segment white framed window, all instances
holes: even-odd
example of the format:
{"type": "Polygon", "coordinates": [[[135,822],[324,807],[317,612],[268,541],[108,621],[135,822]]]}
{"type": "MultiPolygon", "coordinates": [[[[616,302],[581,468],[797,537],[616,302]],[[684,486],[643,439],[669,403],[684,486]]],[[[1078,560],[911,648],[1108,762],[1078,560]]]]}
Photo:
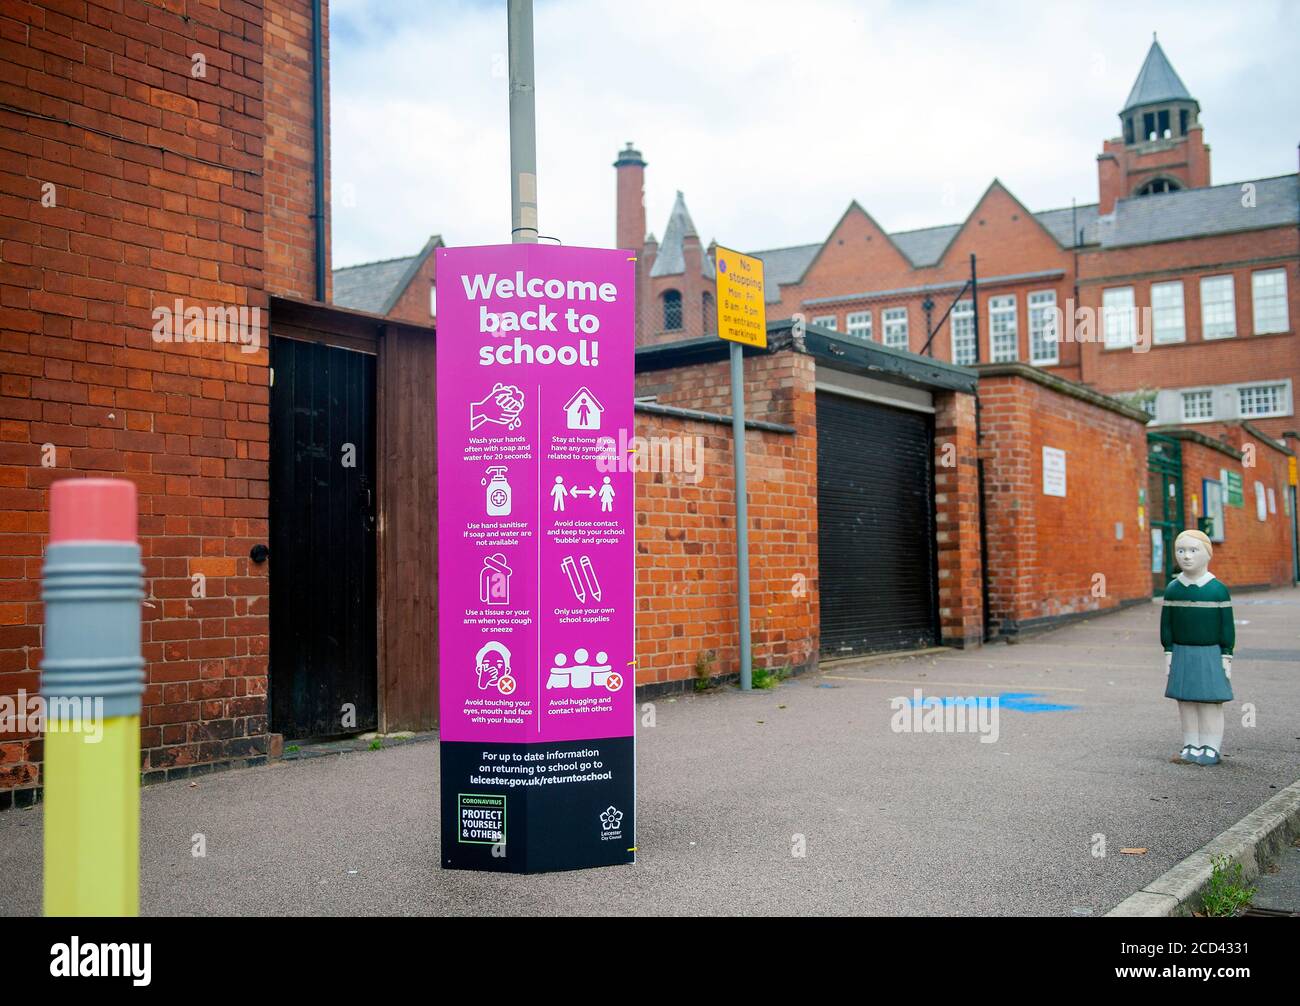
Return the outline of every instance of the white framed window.
{"type": "Polygon", "coordinates": [[[1151,297],[1153,340],[1156,344],[1183,342],[1186,336],[1185,326],[1184,295],[1182,280],[1151,284],[1151,297]]]}
{"type": "Polygon", "coordinates": [[[846,315],[846,333],[853,337],[866,341],[872,341],[872,312],[868,311],[851,312],[846,315]]]}
{"type": "Polygon", "coordinates": [[[1287,398],[1287,385],[1283,383],[1243,385],[1238,387],[1238,411],[1240,417],[1268,417],[1288,415],[1287,398]]]}
{"type": "Polygon", "coordinates": [[[1210,420],[1214,419],[1214,402],[1212,389],[1196,389],[1198,390],[1182,391],[1181,396],[1181,413],[1182,421],[1189,422],[1210,420]]]}
{"type": "Polygon", "coordinates": [[[950,322],[953,362],[959,365],[969,365],[975,362],[976,354],[974,327],[974,314],[972,300],[963,300],[953,306],[950,317],[950,322]]]}
{"type": "Polygon", "coordinates": [[[1103,292],[1103,318],[1104,344],[1107,349],[1133,347],[1135,340],[1135,325],[1134,292],[1132,287],[1107,288],[1103,292]]]}
{"type": "Polygon", "coordinates": [[[822,315],[813,317],[811,321],[812,324],[826,328],[833,331],[837,330],[837,315],[822,315]]]}
{"type": "Polygon", "coordinates": [[[1236,336],[1236,321],[1233,277],[1230,275],[1202,277],[1200,281],[1202,320],[1202,337],[1206,340],[1228,338],[1236,336]]]}
{"type": "Polygon", "coordinates": [[[1253,272],[1252,279],[1253,330],[1255,334],[1264,334],[1286,332],[1289,328],[1287,301],[1286,273],[1284,269],[1253,272]]]}
{"type": "Polygon", "coordinates": [[[1031,362],[1037,365],[1053,365],[1059,363],[1059,322],[1055,290],[1032,292],[1028,294],[1030,348],[1031,362]]]}
{"type": "Polygon", "coordinates": [[[989,306],[990,328],[990,353],[993,362],[1012,362],[1018,359],[1017,301],[1014,295],[990,297],[989,306]]]}
{"type": "Polygon", "coordinates": [[[437,311],[437,301],[436,284],[431,284],[430,291],[430,314],[432,317],[436,317],[437,311]]]}
{"type": "Polygon", "coordinates": [[[883,344],[892,348],[906,350],[909,344],[908,315],[906,307],[883,309],[881,315],[883,344]]]}

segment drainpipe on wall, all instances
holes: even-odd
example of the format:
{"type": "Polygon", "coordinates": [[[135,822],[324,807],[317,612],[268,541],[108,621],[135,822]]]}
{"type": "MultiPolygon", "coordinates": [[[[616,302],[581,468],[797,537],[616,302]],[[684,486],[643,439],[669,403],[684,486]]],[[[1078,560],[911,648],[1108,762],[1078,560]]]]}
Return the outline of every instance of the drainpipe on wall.
{"type": "MultiPolygon", "coordinates": [[[[990,586],[989,582],[984,461],[979,455],[982,443],[982,410],[977,379],[975,407],[975,421],[977,464],[978,513],[980,533],[980,568],[983,619],[982,642],[989,639],[990,618],[989,607],[990,586]]],[[[977,268],[976,253],[970,253],[970,285],[972,296],[972,316],[976,365],[981,363],[977,268]]],[[[992,357],[992,334],[990,325],[990,357],[992,357]]]]}
{"type": "Polygon", "coordinates": [[[324,133],[325,129],[323,63],[323,29],[322,0],[312,0],[312,79],[314,155],[313,160],[313,182],[314,204],[313,210],[315,247],[314,263],[315,269],[315,300],[323,303],[326,299],[326,223],[324,189],[325,164],[324,133]]]}

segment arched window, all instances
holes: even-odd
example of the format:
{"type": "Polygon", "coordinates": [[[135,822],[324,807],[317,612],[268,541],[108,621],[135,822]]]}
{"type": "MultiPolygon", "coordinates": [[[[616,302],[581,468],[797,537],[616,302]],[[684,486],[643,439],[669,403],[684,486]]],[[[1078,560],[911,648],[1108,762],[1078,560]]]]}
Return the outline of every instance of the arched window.
{"type": "Polygon", "coordinates": [[[1176,179],[1165,177],[1159,177],[1149,180],[1136,190],[1135,195],[1142,196],[1177,191],[1183,187],[1176,179]]]}
{"type": "Polygon", "coordinates": [[[668,331],[681,330],[683,321],[682,306],[682,297],[679,291],[669,290],[662,295],[663,313],[663,330],[668,331]]]}
{"type": "Polygon", "coordinates": [[[705,291],[702,298],[702,316],[703,324],[702,331],[707,333],[715,330],[716,326],[716,316],[713,296],[705,291]]]}

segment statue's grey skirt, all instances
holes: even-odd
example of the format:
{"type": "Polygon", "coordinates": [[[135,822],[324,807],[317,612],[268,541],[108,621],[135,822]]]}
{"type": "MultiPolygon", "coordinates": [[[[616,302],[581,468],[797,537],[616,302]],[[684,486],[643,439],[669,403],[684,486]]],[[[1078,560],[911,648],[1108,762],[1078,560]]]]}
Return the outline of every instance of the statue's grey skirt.
{"type": "Polygon", "coordinates": [[[1233,699],[1231,684],[1222,668],[1222,651],[1218,645],[1204,646],[1173,644],[1171,667],[1164,696],[1181,701],[1221,703],[1233,699]]]}

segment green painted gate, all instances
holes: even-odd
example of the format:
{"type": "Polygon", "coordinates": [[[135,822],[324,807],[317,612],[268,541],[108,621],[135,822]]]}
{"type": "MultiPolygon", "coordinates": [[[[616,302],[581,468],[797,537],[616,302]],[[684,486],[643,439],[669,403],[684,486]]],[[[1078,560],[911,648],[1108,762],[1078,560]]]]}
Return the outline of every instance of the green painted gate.
{"type": "Polygon", "coordinates": [[[1153,546],[1152,565],[1153,595],[1159,596],[1178,570],[1174,557],[1174,542],[1178,533],[1188,527],[1184,521],[1184,494],[1180,441],[1170,437],[1148,433],[1148,507],[1153,546]],[[1158,541],[1156,535],[1157,530],[1160,534],[1158,541]]]}

